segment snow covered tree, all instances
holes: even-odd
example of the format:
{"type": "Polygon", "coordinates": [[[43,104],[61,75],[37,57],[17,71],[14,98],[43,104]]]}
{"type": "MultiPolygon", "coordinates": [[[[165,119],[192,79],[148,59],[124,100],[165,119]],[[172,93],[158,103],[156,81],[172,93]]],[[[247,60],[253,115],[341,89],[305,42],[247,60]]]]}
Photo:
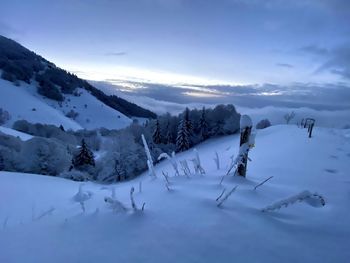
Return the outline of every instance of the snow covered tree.
{"type": "Polygon", "coordinates": [[[39,137],[36,137],[24,142],[22,148],[20,152],[19,164],[18,165],[22,171],[31,173],[51,175],[55,176],[59,174],[69,167],[70,156],[67,151],[65,146],[56,140],[39,137]]]}
{"type": "Polygon", "coordinates": [[[223,120],[217,120],[214,125],[212,129],[212,135],[215,136],[220,136],[225,134],[224,127],[225,124],[223,120]]]}
{"type": "Polygon", "coordinates": [[[256,129],[264,129],[271,126],[271,124],[269,120],[267,119],[263,119],[259,121],[256,125],[256,129]]]}
{"type": "Polygon", "coordinates": [[[176,146],[178,151],[184,151],[190,148],[191,144],[191,140],[190,139],[193,127],[191,122],[189,118],[189,112],[188,108],[186,108],[184,116],[180,123],[178,127],[178,133],[176,141],[176,146]]]}
{"type": "Polygon", "coordinates": [[[188,131],[190,136],[192,135],[193,129],[193,125],[191,120],[190,119],[189,114],[189,110],[190,109],[186,108],[184,116],[185,124],[186,128],[188,131]]]}
{"type": "Polygon", "coordinates": [[[80,150],[77,155],[74,156],[72,160],[72,164],[71,169],[74,168],[80,169],[87,166],[95,166],[95,162],[93,153],[92,152],[88,147],[83,138],[80,149],[80,150]]]}
{"type": "Polygon", "coordinates": [[[186,128],[185,121],[181,119],[180,123],[177,138],[176,142],[176,146],[178,151],[184,151],[190,148],[189,133],[187,129],[186,128]]]}
{"type": "Polygon", "coordinates": [[[124,169],[123,165],[120,160],[116,159],[115,160],[114,167],[114,171],[116,178],[117,181],[121,181],[125,180],[127,176],[126,173],[125,169],[124,169]]]}
{"type": "Polygon", "coordinates": [[[293,111],[284,115],[284,118],[286,122],[286,124],[289,124],[291,120],[295,117],[295,112],[293,111]]]}
{"type": "Polygon", "coordinates": [[[153,142],[156,144],[158,144],[162,143],[162,138],[160,129],[159,120],[156,121],[155,129],[152,136],[153,142]]]}
{"type": "Polygon", "coordinates": [[[199,122],[199,132],[200,140],[203,141],[207,139],[209,135],[209,131],[208,127],[209,127],[207,120],[206,121],[205,107],[203,107],[201,114],[201,116],[199,122]]]}
{"type": "Polygon", "coordinates": [[[173,139],[172,132],[170,128],[170,124],[168,120],[166,128],[166,134],[164,139],[164,143],[167,144],[171,144],[173,143],[173,139]]]}
{"type": "Polygon", "coordinates": [[[1,108],[0,109],[0,125],[2,125],[6,123],[11,118],[9,112],[1,108]]]}

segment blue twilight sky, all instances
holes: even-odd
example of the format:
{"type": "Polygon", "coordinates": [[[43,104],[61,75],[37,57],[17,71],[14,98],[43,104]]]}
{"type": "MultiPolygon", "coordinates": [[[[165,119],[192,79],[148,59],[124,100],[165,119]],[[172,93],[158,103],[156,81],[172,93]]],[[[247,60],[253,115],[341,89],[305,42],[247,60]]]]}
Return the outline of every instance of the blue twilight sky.
{"type": "Polygon", "coordinates": [[[94,80],[121,79],[171,84],[180,83],[208,85],[217,84],[245,85],[258,84],[289,85],[305,83],[309,86],[332,84],[334,86],[341,85],[343,90],[350,82],[350,1],[346,0],[114,0],[55,0],[0,0],[0,34],[12,38],[56,64],[85,78],[94,80]]]}

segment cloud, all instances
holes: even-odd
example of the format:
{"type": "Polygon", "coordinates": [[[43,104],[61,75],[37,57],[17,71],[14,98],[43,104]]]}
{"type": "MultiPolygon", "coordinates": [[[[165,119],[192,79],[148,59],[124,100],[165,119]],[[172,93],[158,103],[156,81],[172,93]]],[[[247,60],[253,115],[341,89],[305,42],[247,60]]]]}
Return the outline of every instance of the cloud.
{"type": "Polygon", "coordinates": [[[346,0],[297,0],[293,1],[277,0],[226,0],[232,3],[248,5],[253,5],[260,6],[268,8],[289,8],[293,7],[298,8],[321,9],[327,9],[333,12],[340,13],[350,12],[350,1],[346,0]]]}
{"type": "Polygon", "coordinates": [[[350,43],[346,43],[335,48],[331,48],[329,49],[317,46],[318,45],[311,45],[303,47],[298,50],[305,52],[318,57],[322,61],[320,66],[315,71],[316,74],[321,73],[327,71],[334,74],[338,75],[344,79],[344,80],[349,81],[350,79],[350,43]]]}
{"type": "MultiPolygon", "coordinates": [[[[336,109],[315,108],[312,104],[303,103],[297,104],[283,102],[279,104],[273,103],[267,104],[263,104],[258,108],[253,99],[249,100],[246,99],[255,97],[253,96],[240,97],[247,102],[243,105],[231,99],[227,103],[231,103],[235,105],[239,113],[250,115],[255,124],[262,119],[267,118],[274,124],[278,124],[285,123],[283,116],[293,110],[296,114],[295,122],[299,121],[303,118],[308,117],[316,118],[317,126],[336,127],[342,128],[346,125],[350,125],[349,117],[350,113],[349,107],[336,109]]],[[[152,110],[158,114],[164,114],[168,112],[174,114],[178,114],[183,111],[186,107],[199,109],[205,106],[206,108],[215,107],[216,104],[224,102],[218,100],[214,103],[195,102],[183,104],[183,101],[171,102],[164,100],[156,99],[136,93],[133,94],[120,92],[116,86],[103,82],[99,82],[93,81],[92,84],[101,89],[108,94],[114,94],[148,109],[152,110]]],[[[332,85],[318,89],[314,85],[296,84],[295,92],[299,94],[307,94],[312,99],[313,90],[319,90],[316,97],[320,96],[324,99],[328,97],[331,102],[338,99],[338,97],[346,97],[350,102],[350,87],[332,86],[332,85]]],[[[274,90],[278,88],[282,89],[284,88],[274,85],[266,85],[265,89],[274,90]]],[[[171,88],[167,93],[172,93],[171,88]]],[[[162,87],[165,89],[170,87],[162,87]]],[[[260,88],[256,85],[256,89],[260,88]]],[[[247,89],[251,92],[251,88],[247,89]]],[[[259,96],[263,98],[265,96],[259,96]]]]}
{"type": "Polygon", "coordinates": [[[276,66],[287,68],[294,68],[294,66],[290,64],[286,63],[277,63],[276,66]]]}
{"type": "Polygon", "coordinates": [[[329,51],[328,49],[320,47],[316,45],[307,45],[309,46],[305,46],[298,49],[299,51],[308,53],[319,56],[323,56],[328,55],[329,51]]]}
{"type": "Polygon", "coordinates": [[[334,110],[341,109],[350,109],[350,85],[343,83],[318,85],[318,84],[295,83],[283,86],[274,84],[233,86],[234,85],[186,85],[184,84],[180,86],[172,85],[154,84],[146,82],[128,81],[124,80],[118,84],[114,81],[114,88],[124,92],[132,96],[138,96],[151,98],[160,101],[183,104],[208,104],[213,105],[223,103],[225,104],[230,103],[244,107],[255,107],[259,108],[268,106],[285,107],[292,107],[296,108],[303,107],[307,107],[319,110],[322,109],[334,110]]]}
{"type": "Polygon", "coordinates": [[[339,47],[329,52],[330,54],[325,63],[318,68],[317,72],[321,72],[327,70],[328,70],[332,73],[338,75],[347,80],[350,80],[350,47],[349,45],[345,45],[341,47],[339,47]]]}
{"type": "Polygon", "coordinates": [[[108,52],[103,55],[107,56],[124,56],[128,54],[127,52],[123,51],[119,52],[108,52]]]}

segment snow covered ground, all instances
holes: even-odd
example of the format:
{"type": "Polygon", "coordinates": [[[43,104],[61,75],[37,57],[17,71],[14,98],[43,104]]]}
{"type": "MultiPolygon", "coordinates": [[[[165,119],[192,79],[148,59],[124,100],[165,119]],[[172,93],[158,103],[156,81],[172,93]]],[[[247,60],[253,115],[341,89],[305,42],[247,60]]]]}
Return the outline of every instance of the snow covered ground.
{"type": "MultiPolygon", "coordinates": [[[[350,254],[350,212],[349,208],[350,194],[350,130],[315,128],[313,138],[307,138],[306,130],[291,126],[275,126],[259,131],[256,140],[256,146],[250,153],[247,178],[227,177],[221,186],[220,180],[230,162],[230,156],[238,151],[238,135],[207,141],[197,147],[206,175],[176,176],[167,160],[156,166],[157,180],[145,174],[135,180],[110,186],[105,186],[86,182],[77,196],[80,183],[47,176],[0,172],[0,262],[12,263],[23,262],[33,263],[44,262],[244,262],[349,262],[350,254]],[[325,207],[316,208],[303,203],[298,203],[276,211],[262,213],[261,209],[275,202],[303,191],[319,192],[326,199],[325,207]],[[106,188],[115,187],[115,197],[129,209],[125,212],[113,212],[104,200],[105,196],[111,198],[111,192],[106,188]],[[237,189],[219,209],[215,200],[225,187],[229,192],[236,185],[237,189]],[[134,212],[131,208],[129,194],[131,187],[135,187],[135,200],[139,209],[145,201],[145,210],[134,212]],[[217,170],[213,159],[216,150],[220,155],[221,169],[217,170]],[[270,176],[275,176],[255,191],[254,186],[270,176]],[[76,199],[86,198],[84,214],[76,199]],[[169,192],[166,187],[162,171],[169,176],[169,192]],[[142,189],[139,193],[139,182],[142,182],[142,189]]],[[[178,161],[195,157],[193,150],[177,155],[178,161]]]]}
{"type": "Polygon", "coordinates": [[[0,127],[0,132],[4,133],[5,134],[20,138],[22,141],[26,141],[34,137],[30,135],[13,129],[1,126],[0,127]]]}
{"type": "Polygon", "coordinates": [[[4,125],[11,127],[15,121],[23,119],[33,123],[52,124],[58,126],[63,125],[65,129],[79,130],[83,128],[90,129],[103,127],[111,129],[119,129],[127,126],[133,121],[121,113],[113,109],[99,101],[85,90],[78,90],[82,94],[78,97],[71,95],[65,95],[66,98],[61,107],[58,102],[45,98],[37,93],[35,85],[31,85],[21,82],[21,86],[16,86],[11,82],[0,79],[0,107],[9,112],[12,118],[4,125]],[[65,116],[72,110],[79,114],[74,120],[65,116]]]}

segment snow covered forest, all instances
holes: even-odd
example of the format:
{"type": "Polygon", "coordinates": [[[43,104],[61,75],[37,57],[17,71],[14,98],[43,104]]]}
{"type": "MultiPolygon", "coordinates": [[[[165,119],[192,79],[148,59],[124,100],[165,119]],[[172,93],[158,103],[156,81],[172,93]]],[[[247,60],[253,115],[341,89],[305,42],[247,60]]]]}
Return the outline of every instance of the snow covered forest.
{"type": "MultiPolygon", "coordinates": [[[[91,180],[108,183],[131,179],[139,175],[147,169],[147,162],[140,135],[144,134],[154,160],[157,160],[161,153],[166,153],[170,155],[174,152],[184,151],[208,139],[225,135],[230,135],[238,132],[240,116],[232,105],[219,105],[213,109],[186,110],[178,116],[166,115],[160,116],[155,120],[150,119],[140,124],[136,119],[129,127],[119,130],[110,130],[103,128],[96,130],[65,130],[63,126],[57,127],[53,125],[33,124],[23,120],[16,121],[13,126],[14,130],[35,136],[26,141],[0,132],[0,157],[3,161],[2,170],[58,176],[80,181],[91,180]],[[81,152],[86,150],[90,152],[85,163],[76,164],[74,160],[81,152]]],[[[3,114],[4,123],[7,118],[7,114],[3,114]]]]}

